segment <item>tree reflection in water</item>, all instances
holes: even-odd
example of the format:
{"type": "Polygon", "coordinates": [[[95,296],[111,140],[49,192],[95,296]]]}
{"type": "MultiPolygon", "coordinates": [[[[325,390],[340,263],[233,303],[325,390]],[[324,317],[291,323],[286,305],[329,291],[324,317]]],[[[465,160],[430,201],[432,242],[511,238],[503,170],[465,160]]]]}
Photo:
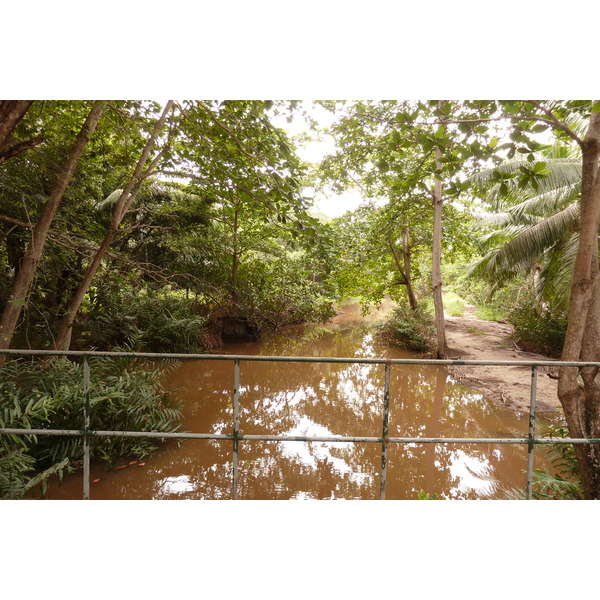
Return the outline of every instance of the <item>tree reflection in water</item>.
{"type": "MultiPolygon", "coordinates": [[[[380,436],[382,429],[384,365],[241,362],[240,434],[380,436]]],[[[240,441],[238,495],[242,499],[378,499],[380,486],[381,444],[372,443],[343,443],[240,441]]],[[[502,498],[502,489],[525,486],[526,447],[513,445],[449,444],[390,444],[388,448],[387,499],[416,499],[420,489],[444,499],[502,498]]],[[[452,381],[443,368],[429,366],[393,365],[391,371],[389,436],[409,437],[506,437],[527,435],[527,418],[498,408],[476,393],[452,381]]],[[[180,444],[170,442],[148,460],[144,469],[129,469],[101,474],[101,481],[92,488],[92,498],[155,498],[226,499],[231,497],[232,444],[228,441],[188,440],[180,444]]],[[[232,433],[233,361],[195,361],[184,364],[170,376],[169,385],[183,399],[185,415],[184,430],[202,433],[232,433]]],[[[300,332],[253,344],[229,345],[228,354],[407,358],[407,353],[378,344],[367,330],[357,328],[324,334],[317,339],[308,339],[300,332]]],[[[69,481],[62,491],[53,492],[53,497],[81,496],[78,488],[69,481]]],[[[536,453],[536,467],[545,465],[536,453]]]]}

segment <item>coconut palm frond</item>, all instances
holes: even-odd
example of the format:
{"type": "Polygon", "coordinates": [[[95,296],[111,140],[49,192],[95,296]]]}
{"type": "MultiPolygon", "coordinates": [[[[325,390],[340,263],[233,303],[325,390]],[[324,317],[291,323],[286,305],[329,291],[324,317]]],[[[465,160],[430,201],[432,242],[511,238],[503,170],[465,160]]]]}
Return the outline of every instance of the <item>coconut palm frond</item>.
{"type": "Polygon", "coordinates": [[[537,283],[536,292],[539,301],[545,301],[560,309],[566,309],[570,292],[570,281],[577,253],[579,241],[579,234],[572,234],[570,237],[556,247],[546,253],[544,265],[537,283]]]}
{"type": "Polygon", "coordinates": [[[521,274],[523,268],[531,268],[532,265],[518,266],[514,268],[500,268],[497,259],[497,253],[492,251],[483,258],[469,266],[467,273],[471,276],[485,279],[491,284],[490,293],[490,298],[499,289],[507,283],[521,274]]]}
{"type": "Polygon", "coordinates": [[[111,209],[116,204],[120,197],[123,192],[123,189],[116,189],[103,200],[97,202],[94,208],[97,211],[102,211],[110,207],[111,209]]]}
{"type": "Polygon", "coordinates": [[[540,220],[537,221],[523,224],[516,224],[510,223],[501,228],[480,237],[479,240],[480,244],[485,248],[489,248],[493,247],[498,248],[509,243],[513,239],[527,231],[531,226],[539,222],[540,220]]]}
{"type": "Polygon", "coordinates": [[[579,197],[581,189],[581,178],[580,180],[554,189],[529,198],[518,204],[511,207],[506,211],[512,215],[517,216],[525,214],[532,214],[546,217],[551,215],[564,208],[568,205],[574,203],[579,197]]]}
{"type": "Polygon", "coordinates": [[[478,183],[488,187],[485,198],[493,210],[498,210],[500,205],[507,207],[517,205],[531,198],[532,192],[537,196],[548,193],[555,193],[562,188],[571,186],[581,182],[581,160],[568,158],[550,159],[539,157],[539,162],[545,162],[548,173],[535,179],[535,184],[530,184],[522,188],[517,175],[524,168],[531,169],[532,163],[526,160],[522,160],[504,163],[501,167],[480,172],[473,179],[478,183]],[[513,176],[504,181],[504,187],[497,183],[491,184],[498,173],[513,176]]]}
{"type": "Polygon", "coordinates": [[[512,215],[508,212],[500,212],[496,213],[489,213],[481,216],[478,221],[478,225],[484,226],[488,225],[489,226],[502,227],[506,226],[511,223],[513,219],[512,215]]]}
{"type": "Polygon", "coordinates": [[[522,262],[529,262],[534,256],[538,256],[555,244],[557,240],[563,238],[571,232],[579,219],[579,204],[572,205],[530,227],[515,237],[505,246],[498,250],[500,262],[512,265],[522,262]]]}
{"type": "Polygon", "coordinates": [[[472,182],[485,189],[485,199],[491,206],[493,210],[498,210],[497,204],[502,199],[505,205],[513,205],[521,202],[531,195],[532,191],[537,195],[577,182],[581,177],[581,160],[578,148],[573,149],[560,144],[544,147],[543,151],[536,154],[533,162],[521,155],[496,167],[482,170],[471,177],[472,182]],[[531,169],[536,162],[544,163],[547,173],[536,178],[523,188],[519,174],[531,169]],[[502,186],[498,178],[503,180],[502,186]]]}
{"type": "MultiPolygon", "coordinates": [[[[508,243],[490,250],[483,258],[472,265],[469,270],[472,276],[495,277],[530,269],[533,264],[542,260],[545,252],[560,240],[570,235],[579,218],[579,206],[574,204],[561,211],[531,226],[505,227],[500,231],[505,235],[509,233],[515,234],[508,243]]],[[[492,234],[487,237],[488,242],[494,239],[492,234]]]]}
{"type": "Polygon", "coordinates": [[[486,255],[471,267],[471,274],[485,278],[493,282],[494,286],[499,287],[518,272],[524,272],[536,265],[543,265],[539,276],[536,280],[536,294],[539,299],[562,309],[568,301],[570,280],[577,248],[576,226],[579,221],[579,199],[581,191],[581,153],[578,147],[557,143],[542,148],[534,163],[519,156],[494,169],[488,169],[477,174],[473,180],[485,189],[484,200],[496,214],[480,220],[481,226],[496,228],[479,239],[482,247],[490,249],[486,255]],[[544,162],[547,172],[543,177],[523,178],[536,162],[544,162]]]}

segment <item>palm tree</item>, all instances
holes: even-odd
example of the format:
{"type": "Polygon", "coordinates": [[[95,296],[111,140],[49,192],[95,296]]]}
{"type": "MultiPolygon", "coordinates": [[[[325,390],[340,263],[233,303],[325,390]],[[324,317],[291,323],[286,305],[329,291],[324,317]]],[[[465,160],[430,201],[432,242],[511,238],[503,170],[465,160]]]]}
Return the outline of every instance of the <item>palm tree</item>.
{"type": "Polygon", "coordinates": [[[569,148],[556,143],[535,157],[539,162],[519,159],[504,163],[500,168],[480,172],[475,179],[486,191],[484,200],[494,212],[481,217],[482,225],[492,230],[479,240],[487,254],[469,268],[471,274],[493,281],[493,291],[519,274],[533,272],[536,296],[540,302],[551,302],[556,308],[565,308],[568,301],[570,279],[578,245],[579,201],[581,190],[581,158],[577,148],[569,148]]]}

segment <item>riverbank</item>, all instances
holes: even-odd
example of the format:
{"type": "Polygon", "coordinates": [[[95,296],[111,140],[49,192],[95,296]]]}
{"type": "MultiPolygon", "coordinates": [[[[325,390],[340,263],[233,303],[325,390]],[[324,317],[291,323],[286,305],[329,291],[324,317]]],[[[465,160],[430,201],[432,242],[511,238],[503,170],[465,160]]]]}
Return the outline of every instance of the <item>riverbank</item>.
{"type": "MultiPolygon", "coordinates": [[[[469,360],[532,360],[547,361],[552,359],[543,355],[520,350],[512,339],[513,329],[510,324],[478,319],[473,315],[473,307],[466,307],[463,317],[446,317],[446,335],[451,357],[458,357],[469,360]]],[[[522,367],[474,366],[468,365],[448,368],[454,379],[484,393],[486,397],[515,411],[528,412],[530,402],[530,367],[522,367]]],[[[536,407],[538,412],[557,412],[559,403],[557,395],[557,380],[553,378],[553,368],[546,369],[539,368],[537,383],[537,398],[536,407]]]]}
{"type": "MultiPolygon", "coordinates": [[[[474,307],[466,306],[462,317],[446,316],[446,335],[451,357],[472,360],[529,360],[546,361],[553,360],[544,355],[520,350],[512,339],[514,331],[510,324],[478,319],[474,315],[474,307]]],[[[522,367],[476,366],[466,365],[447,368],[454,379],[483,394],[489,399],[516,412],[528,412],[530,403],[530,367],[522,367]]],[[[391,313],[395,305],[393,301],[385,299],[379,308],[371,308],[367,315],[362,315],[359,303],[348,302],[339,307],[339,312],[330,322],[336,329],[361,324],[372,326],[385,320],[391,313]]],[[[553,368],[540,368],[538,372],[536,408],[538,412],[556,412],[560,410],[557,394],[557,380],[551,377],[555,374],[553,368]]]]}

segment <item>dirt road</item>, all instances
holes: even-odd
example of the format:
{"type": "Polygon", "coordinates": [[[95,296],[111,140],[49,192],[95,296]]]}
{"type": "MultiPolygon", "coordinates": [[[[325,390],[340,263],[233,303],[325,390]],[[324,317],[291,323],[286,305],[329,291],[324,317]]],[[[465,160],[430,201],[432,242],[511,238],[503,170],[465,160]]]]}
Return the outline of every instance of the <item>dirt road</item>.
{"type": "MultiPolygon", "coordinates": [[[[446,317],[446,334],[451,358],[494,360],[550,360],[549,357],[520,350],[510,338],[513,330],[510,324],[480,320],[473,316],[471,307],[466,307],[463,317],[446,317]]],[[[494,401],[498,402],[515,411],[524,412],[529,411],[531,371],[531,367],[505,366],[470,366],[450,367],[450,372],[455,379],[481,392],[494,401]]],[[[549,376],[554,374],[554,369],[540,367],[537,380],[537,412],[556,412],[559,404],[557,393],[557,381],[549,376]]]]}

